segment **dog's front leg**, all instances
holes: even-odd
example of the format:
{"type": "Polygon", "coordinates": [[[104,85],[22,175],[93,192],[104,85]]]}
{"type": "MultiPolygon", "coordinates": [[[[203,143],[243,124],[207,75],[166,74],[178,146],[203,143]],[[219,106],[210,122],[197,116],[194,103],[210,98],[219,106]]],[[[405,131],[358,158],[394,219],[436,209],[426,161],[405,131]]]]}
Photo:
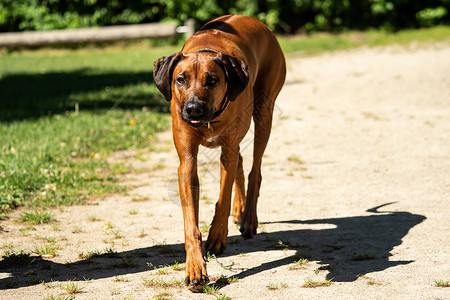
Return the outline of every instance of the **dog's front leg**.
{"type": "Polygon", "coordinates": [[[239,158],[239,143],[233,147],[229,145],[222,147],[222,152],[220,162],[221,175],[219,200],[216,205],[216,209],[207,240],[205,245],[206,251],[210,251],[211,253],[218,254],[222,253],[225,249],[227,244],[228,226],[228,218],[230,214],[231,202],[231,196],[233,184],[236,174],[239,158]]]}
{"type": "Polygon", "coordinates": [[[189,148],[181,147],[177,148],[180,159],[180,165],[178,169],[179,189],[184,221],[186,260],[185,283],[191,291],[198,292],[202,291],[203,286],[209,282],[206,269],[206,262],[202,248],[202,238],[201,233],[198,227],[199,213],[199,182],[197,172],[197,158],[198,146],[187,147],[189,148]]]}

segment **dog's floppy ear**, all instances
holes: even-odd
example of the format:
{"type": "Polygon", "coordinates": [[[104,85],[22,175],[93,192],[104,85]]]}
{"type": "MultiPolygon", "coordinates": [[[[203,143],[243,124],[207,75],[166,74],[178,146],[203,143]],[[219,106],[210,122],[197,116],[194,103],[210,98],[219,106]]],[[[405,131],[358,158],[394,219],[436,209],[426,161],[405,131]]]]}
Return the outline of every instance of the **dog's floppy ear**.
{"type": "Polygon", "coordinates": [[[153,72],[154,82],[155,84],[164,96],[167,101],[170,101],[172,97],[172,93],[171,89],[173,72],[176,66],[183,57],[183,55],[180,51],[171,55],[163,57],[159,59],[154,62],[153,72]]]}
{"type": "Polygon", "coordinates": [[[226,77],[227,83],[227,96],[229,101],[234,101],[242,92],[246,87],[249,81],[249,77],[248,66],[243,61],[231,56],[222,54],[217,57],[217,62],[224,72],[226,77]]]}

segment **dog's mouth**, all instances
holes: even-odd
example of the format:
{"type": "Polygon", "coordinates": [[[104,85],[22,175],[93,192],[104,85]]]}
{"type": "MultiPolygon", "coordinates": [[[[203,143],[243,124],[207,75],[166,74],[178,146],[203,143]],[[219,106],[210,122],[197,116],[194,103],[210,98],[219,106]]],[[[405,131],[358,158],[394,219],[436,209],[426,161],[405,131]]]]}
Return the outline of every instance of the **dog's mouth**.
{"type": "Polygon", "coordinates": [[[189,122],[187,123],[193,127],[197,128],[202,126],[206,123],[205,121],[197,120],[190,120],[186,121],[189,122]]]}
{"type": "Polygon", "coordinates": [[[182,120],[184,121],[191,126],[195,128],[198,128],[204,125],[209,122],[209,118],[201,117],[203,118],[193,119],[189,118],[182,113],[181,114],[182,120]]]}

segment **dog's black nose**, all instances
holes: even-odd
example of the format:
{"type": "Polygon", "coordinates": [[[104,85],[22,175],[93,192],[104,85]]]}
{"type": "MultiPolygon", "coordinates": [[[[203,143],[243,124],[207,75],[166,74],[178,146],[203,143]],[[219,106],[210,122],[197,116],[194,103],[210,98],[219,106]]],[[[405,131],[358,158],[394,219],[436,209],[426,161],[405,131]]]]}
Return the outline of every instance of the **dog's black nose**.
{"type": "Polygon", "coordinates": [[[204,104],[198,101],[189,101],[185,104],[185,108],[184,109],[187,117],[193,120],[194,120],[204,115],[204,111],[205,113],[204,104]]]}

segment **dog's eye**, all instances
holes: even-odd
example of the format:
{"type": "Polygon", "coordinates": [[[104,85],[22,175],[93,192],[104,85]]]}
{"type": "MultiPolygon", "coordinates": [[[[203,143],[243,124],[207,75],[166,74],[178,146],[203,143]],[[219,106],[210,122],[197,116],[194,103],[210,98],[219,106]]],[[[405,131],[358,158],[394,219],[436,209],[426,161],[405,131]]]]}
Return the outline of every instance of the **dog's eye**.
{"type": "Polygon", "coordinates": [[[180,85],[184,85],[185,83],[185,79],[182,77],[178,77],[177,79],[176,77],[176,82],[180,85]]]}
{"type": "Polygon", "coordinates": [[[208,79],[206,83],[206,85],[211,87],[212,86],[216,85],[218,83],[218,79],[213,77],[212,77],[208,78],[208,79]]]}

